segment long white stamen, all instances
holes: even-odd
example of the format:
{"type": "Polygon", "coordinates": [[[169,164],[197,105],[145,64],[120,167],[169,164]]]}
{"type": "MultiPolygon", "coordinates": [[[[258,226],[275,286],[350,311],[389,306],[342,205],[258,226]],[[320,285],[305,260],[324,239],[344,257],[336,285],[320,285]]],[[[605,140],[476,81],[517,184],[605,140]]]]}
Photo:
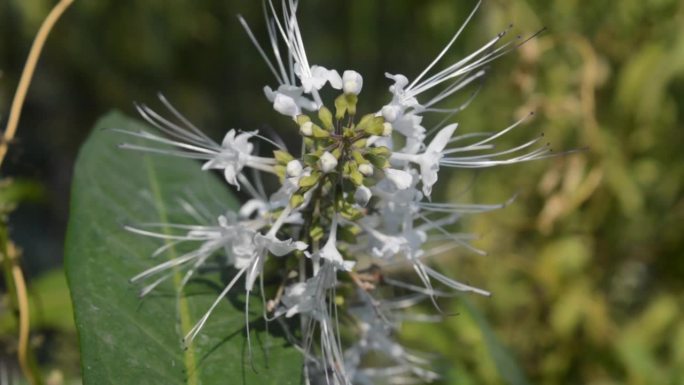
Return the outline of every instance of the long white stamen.
{"type": "Polygon", "coordinates": [[[458,38],[469,23],[481,5],[481,1],[478,2],[465,21],[449,42],[436,58],[425,69],[421,74],[416,77],[413,82],[409,85],[408,89],[412,88],[435,66],[448,51],[458,38]]]}
{"type": "Polygon", "coordinates": [[[242,16],[238,14],[238,18],[240,23],[255,47],[273,74],[276,78],[279,84],[285,84],[283,78],[279,75],[271,61],[268,57],[265,52],[252,32],[248,24],[242,16]]]}
{"type": "Polygon", "coordinates": [[[221,301],[228,293],[237,282],[240,277],[246,272],[246,268],[239,270],[238,272],[230,282],[219,295],[208,310],[203,316],[187,334],[184,338],[184,343],[187,347],[191,343],[201,330],[216,307],[221,301]]]}

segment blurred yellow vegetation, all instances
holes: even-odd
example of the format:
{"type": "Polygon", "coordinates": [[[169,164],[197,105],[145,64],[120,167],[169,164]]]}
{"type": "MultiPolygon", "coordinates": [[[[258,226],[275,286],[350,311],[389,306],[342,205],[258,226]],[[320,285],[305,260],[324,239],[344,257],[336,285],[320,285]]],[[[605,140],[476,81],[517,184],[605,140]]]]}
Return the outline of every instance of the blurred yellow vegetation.
{"type": "MultiPolygon", "coordinates": [[[[485,4],[487,30],[509,19],[526,30],[547,25],[548,32],[524,45],[509,62],[492,66],[496,74],[462,120],[475,128],[494,130],[533,110],[539,113],[532,126],[543,130],[555,150],[580,149],[584,151],[510,169],[480,172],[466,196],[476,202],[497,202],[519,191],[519,199],[499,212],[470,218],[462,229],[483,236],[477,245],[490,253],[484,257],[463,254],[443,256],[439,265],[459,278],[494,292],[492,298],[468,298],[484,313],[499,338],[508,347],[532,384],[684,384],[684,183],[684,2],[673,0],[588,3],[560,1],[502,1],[485,4]],[[519,100],[522,107],[502,98],[501,83],[508,83],[508,99],[519,100]],[[488,119],[471,118],[474,113],[488,119]]],[[[445,329],[407,325],[406,340],[427,341],[448,357],[446,365],[452,368],[445,384],[520,384],[495,367],[492,353],[483,348],[483,333],[462,301],[456,300],[454,308],[460,315],[447,319],[445,329]]],[[[463,179],[455,172],[445,195],[463,191],[463,179]]]]}

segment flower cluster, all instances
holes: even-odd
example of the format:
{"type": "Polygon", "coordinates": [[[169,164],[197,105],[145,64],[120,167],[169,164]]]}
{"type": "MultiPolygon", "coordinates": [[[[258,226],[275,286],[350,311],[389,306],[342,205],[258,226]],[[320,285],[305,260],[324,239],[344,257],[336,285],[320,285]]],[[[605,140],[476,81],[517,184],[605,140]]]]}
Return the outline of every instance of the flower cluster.
{"type": "Polygon", "coordinates": [[[202,170],[221,170],[227,183],[251,195],[237,213],[227,213],[197,224],[163,224],[178,231],[171,235],[148,226],[128,227],[129,231],[167,240],[154,254],[159,255],[182,242],[196,245],[191,251],[168,260],[133,277],[134,282],[145,282],[141,294],[146,295],[178,269],[185,271],[184,284],[212,257],[222,257],[234,271],[232,279],[184,340],[191,344],[215,309],[236,285],[243,285],[249,307],[249,297],[257,293],[263,298],[267,320],[300,317],[301,329],[289,333],[305,357],[305,379],[312,384],[361,384],[431,381],[437,377],[422,358],[393,339],[401,321],[433,321],[435,317],[411,315],[405,308],[427,299],[431,300],[457,292],[490,293],[442,274],[428,265],[430,257],[460,246],[480,253],[470,244],[468,234],[454,234],[447,229],[465,214],[494,210],[507,204],[477,205],[432,202],[431,195],[441,168],[482,168],[543,158],[550,154],[539,137],[512,148],[496,149],[495,141],[520,125],[520,121],[495,133],[457,134],[458,124],[448,122],[471,100],[456,108],[441,108],[441,103],[484,76],[484,66],[515,48],[515,41],[501,43],[503,32],[466,57],[436,70],[476,10],[426,69],[412,80],[401,74],[384,74],[390,82],[388,104],[364,114],[358,110],[364,77],[352,69],[341,72],[309,63],[297,19],[297,0],[285,0],[281,8],[266,2],[269,54],[241,17],[241,23],[275,77],[278,86],[263,89],[274,110],[292,119],[288,130],[301,136],[301,146],[292,150],[253,131],[229,130],[220,145],[205,135],[161,98],[173,117],[167,118],[142,105],[139,113],[164,135],[144,131],[128,133],[151,145],[123,144],[125,148],[202,160],[202,170]],[[420,283],[403,282],[386,273],[388,265],[412,267],[420,283]],[[281,182],[278,190],[266,196],[260,182],[250,175],[270,174],[281,182]],[[429,130],[422,125],[427,115],[441,116],[442,122],[429,130]],[[256,141],[274,149],[268,158],[254,153],[256,141]],[[383,357],[379,366],[363,365],[365,357],[383,357]],[[322,91],[338,94],[326,107],[322,91]],[[275,289],[264,288],[264,280],[283,282],[275,289]],[[394,298],[395,291],[410,294],[394,298]],[[341,327],[346,330],[344,339],[339,336],[341,327]]]}

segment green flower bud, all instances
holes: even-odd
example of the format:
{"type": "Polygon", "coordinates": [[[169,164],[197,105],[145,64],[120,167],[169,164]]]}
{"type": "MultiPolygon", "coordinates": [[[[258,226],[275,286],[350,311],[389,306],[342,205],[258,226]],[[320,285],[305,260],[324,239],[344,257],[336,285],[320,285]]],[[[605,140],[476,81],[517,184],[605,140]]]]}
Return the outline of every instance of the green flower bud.
{"type": "Polygon", "coordinates": [[[332,113],[331,114],[330,110],[325,107],[321,107],[319,110],[318,115],[323,125],[328,131],[332,131],[334,129],[332,113]]]}

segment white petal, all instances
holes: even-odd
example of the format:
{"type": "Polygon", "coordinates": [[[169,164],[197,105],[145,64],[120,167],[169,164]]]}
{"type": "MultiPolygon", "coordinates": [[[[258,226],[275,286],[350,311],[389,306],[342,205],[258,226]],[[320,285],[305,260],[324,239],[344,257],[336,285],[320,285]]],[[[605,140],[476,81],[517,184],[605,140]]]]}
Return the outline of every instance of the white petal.
{"type": "Polygon", "coordinates": [[[427,148],[425,152],[442,152],[448,143],[459,124],[451,124],[441,129],[433,139],[427,148]]]}
{"type": "Polygon", "coordinates": [[[403,92],[404,87],[409,84],[408,78],[405,76],[400,74],[394,75],[387,73],[385,75],[386,77],[395,81],[394,85],[390,86],[390,91],[394,94],[398,93],[403,92]]]}
{"type": "Polygon", "coordinates": [[[266,210],[267,206],[266,202],[256,199],[252,199],[243,204],[239,211],[239,216],[242,218],[248,218],[252,216],[255,211],[266,210]]]}
{"type": "Polygon", "coordinates": [[[335,89],[341,89],[343,85],[343,81],[339,74],[336,70],[330,70],[328,73],[327,78],[331,86],[335,89]]]}
{"type": "Polygon", "coordinates": [[[337,249],[333,238],[326,243],[326,245],[319,251],[319,256],[324,259],[333,264],[335,267],[349,271],[350,271],[356,263],[353,261],[345,261],[340,253],[337,249]]]}
{"type": "Polygon", "coordinates": [[[237,177],[237,173],[235,167],[232,165],[227,165],[224,170],[224,176],[227,182],[232,185],[237,186],[239,190],[239,185],[239,184],[236,177],[237,177]]]}
{"type": "Polygon", "coordinates": [[[387,178],[392,181],[399,190],[403,190],[409,188],[412,184],[413,179],[411,174],[405,171],[394,169],[389,168],[384,170],[387,178]]]}
{"type": "Polygon", "coordinates": [[[274,100],[273,106],[276,111],[284,115],[294,117],[300,114],[301,110],[292,97],[285,95],[281,93],[278,93],[274,100]]]}
{"type": "Polygon", "coordinates": [[[273,91],[271,87],[267,86],[265,86],[263,90],[264,90],[264,93],[267,98],[268,101],[272,102],[274,101],[277,94],[273,91]]]}

